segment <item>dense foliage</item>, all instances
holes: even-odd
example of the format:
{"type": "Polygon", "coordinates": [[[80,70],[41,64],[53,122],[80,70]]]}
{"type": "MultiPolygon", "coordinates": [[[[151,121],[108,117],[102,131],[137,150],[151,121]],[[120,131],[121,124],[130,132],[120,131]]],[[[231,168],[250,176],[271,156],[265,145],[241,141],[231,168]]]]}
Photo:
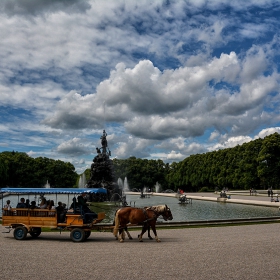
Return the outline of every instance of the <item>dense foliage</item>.
{"type": "Polygon", "coordinates": [[[160,160],[143,160],[132,157],[126,160],[120,160],[114,159],[114,164],[117,176],[123,179],[127,177],[130,186],[138,188],[148,187],[152,189],[156,182],[160,183],[164,190],[168,188],[175,191],[179,188],[186,191],[213,190],[216,188],[241,189],[248,189],[252,188],[259,189],[265,189],[269,187],[278,188],[280,183],[280,136],[277,132],[262,139],[258,139],[235,147],[201,154],[192,155],[179,163],[165,164],[160,160]]]}
{"type": "MultiPolygon", "coordinates": [[[[130,188],[143,189],[144,187],[153,189],[157,182],[161,185],[162,189],[171,189],[175,191],[179,188],[187,191],[214,190],[215,188],[244,189],[267,189],[268,187],[279,188],[280,182],[280,136],[277,132],[262,139],[258,139],[235,147],[201,154],[192,155],[178,163],[165,163],[161,160],[154,160],[140,159],[133,157],[126,159],[113,159],[114,168],[116,180],[120,177],[123,181],[127,176],[130,188]]],[[[52,187],[68,187],[77,186],[78,176],[73,165],[62,161],[39,157],[34,159],[24,153],[16,152],[2,152],[0,155],[0,183],[2,187],[6,186],[15,187],[42,187],[48,181],[52,187]]],[[[85,171],[87,181],[90,176],[90,168],[85,171]]]]}
{"type": "Polygon", "coordinates": [[[39,157],[34,159],[35,158],[29,157],[26,153],[16,152],[2,152],[0,155],[0,173],[1,179],[0,181],[1,187],[42,187],[48,182],[51,187],[73,187],[76,183],[77,178],[78,176],[75,171],[75,167],[70,163],[52,159],[39,157]]]}

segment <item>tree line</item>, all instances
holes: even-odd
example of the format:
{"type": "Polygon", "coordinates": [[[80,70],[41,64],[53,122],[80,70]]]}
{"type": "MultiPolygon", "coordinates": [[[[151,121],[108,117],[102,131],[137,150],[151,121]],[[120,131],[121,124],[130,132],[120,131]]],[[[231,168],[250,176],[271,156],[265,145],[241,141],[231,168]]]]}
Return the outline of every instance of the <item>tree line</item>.
{"type": "Polygon", "coordinates": [[[160,160],[153,160],[137,159],[134,157],[124,160],[113,159],[114,165],[117,176],[123,179],[127,177],[130,186],[141,188],[145,186],[151,188],[158,182],[165,189],[171,189],[176,191],[178,188],[188,192],[193,191],[205,191],[225,188],[232,189],[248,189],[252,188],[256,189],[279,188],[280,180],[280,136],[277,132],[262,139],[257,139],[250,142],[239,145],[233,148],[229,148],[202,154],[191,155],[178,163],[174,162],[170,164],[164,162],[160,160]]]}
{"type": "MultiPolygon", "coordinates": [[[[161,185],[162,189],[171,189],[175,191],[179,188],[187,192],[193,191],[210,190],[226,188],[233,190],[254,188],[255,189],[279,188],[280,180],[280,136],[277,132],[262,139],[257,139],[247,143],[231,148],[200,154],[192,155],[186,158],[182,162],[165,163],[161,160],[150,160],[133,157],[126,159],[113,159],[115,179],[121,178],[123,181],[127,176],[130,188],[142,189],[146,187],[152,190],[157,182],[161,185]]],[[[76,173],[73,165],[62,161],[39,157],[34,159],[30,157],[25,153],[15,152],[2,152],[0,155],[0,181],[1,187],[42,187],[48,181],[52,187],[77,187],[79,175],[76,173]]],[[[85,170],[86,178],[89,179],[90,175],[90,169],[85,170]]]]}
{"type": "Polygon", "coordinates": [[[44,186],[48,182],[53,188],[68,187],[72,187],[76,185],[78,175],[75,171],[75,167],[70,163],[59,160],[55,160],[44,157],[32,158],[25,153],[12,151],[14,152],[4,152],[0,153],[0,187],[22,187],[39,188],[44,186]]]}

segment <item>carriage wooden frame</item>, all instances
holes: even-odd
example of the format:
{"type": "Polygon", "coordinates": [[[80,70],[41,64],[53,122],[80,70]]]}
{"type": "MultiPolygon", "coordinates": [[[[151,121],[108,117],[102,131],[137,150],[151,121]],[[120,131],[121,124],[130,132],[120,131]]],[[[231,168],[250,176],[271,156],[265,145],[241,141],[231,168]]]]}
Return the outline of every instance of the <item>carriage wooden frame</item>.
{"type": "Polygon", "coordinates": [[[97,226],[96,225],[102,221],[105,217],[105,212],[98,213],[98,217],[90,223],[84,223],[84,219],[83,215],[79,214],[70,213],[66,213],[65,222],[57,222],[58,219],[56,210],[36,209],[17,208],[12,210],[10,210],[3,208],[2,221],[2,226],[4,226],[10,231],[14,229],[14,238],[18,240],[24,240],[27,236],[28,233],[34,238],[38,237],[41,234],[42,228],[56,229],[60,229],[62,231],[70,231],[70,237],[72,241],[77,242],[85,241],[90,235],[92,230],[96,230],[97,226]]]}

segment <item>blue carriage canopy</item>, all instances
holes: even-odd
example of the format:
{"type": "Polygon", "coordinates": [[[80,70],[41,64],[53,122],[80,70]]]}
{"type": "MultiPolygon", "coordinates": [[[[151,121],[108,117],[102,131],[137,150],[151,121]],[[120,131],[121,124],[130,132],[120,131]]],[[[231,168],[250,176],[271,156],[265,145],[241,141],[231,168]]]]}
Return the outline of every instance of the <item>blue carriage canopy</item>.
{"type": "Polygon", "coordinates": [[[99,194],[103,194],[101,193],[107,194],[107,190],[104,188],[1,188],[0,193],[17,194],[67,194],[78,194],[85,193],[92,194],[92,193],[99,194]]]}

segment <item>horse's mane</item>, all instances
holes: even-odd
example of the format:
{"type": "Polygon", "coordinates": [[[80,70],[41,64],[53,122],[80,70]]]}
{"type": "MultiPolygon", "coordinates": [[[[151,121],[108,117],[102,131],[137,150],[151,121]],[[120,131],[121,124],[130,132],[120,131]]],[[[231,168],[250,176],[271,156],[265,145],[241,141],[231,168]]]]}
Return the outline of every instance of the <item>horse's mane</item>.
{"type": "Polygon", "coordinates": [[[167,206],[165,205],[159,205],[155,206],[148,207],[145,209],[149,209],[154,211],[158,213],[162,213],[162,212],[166,211],[167,206]]]}

